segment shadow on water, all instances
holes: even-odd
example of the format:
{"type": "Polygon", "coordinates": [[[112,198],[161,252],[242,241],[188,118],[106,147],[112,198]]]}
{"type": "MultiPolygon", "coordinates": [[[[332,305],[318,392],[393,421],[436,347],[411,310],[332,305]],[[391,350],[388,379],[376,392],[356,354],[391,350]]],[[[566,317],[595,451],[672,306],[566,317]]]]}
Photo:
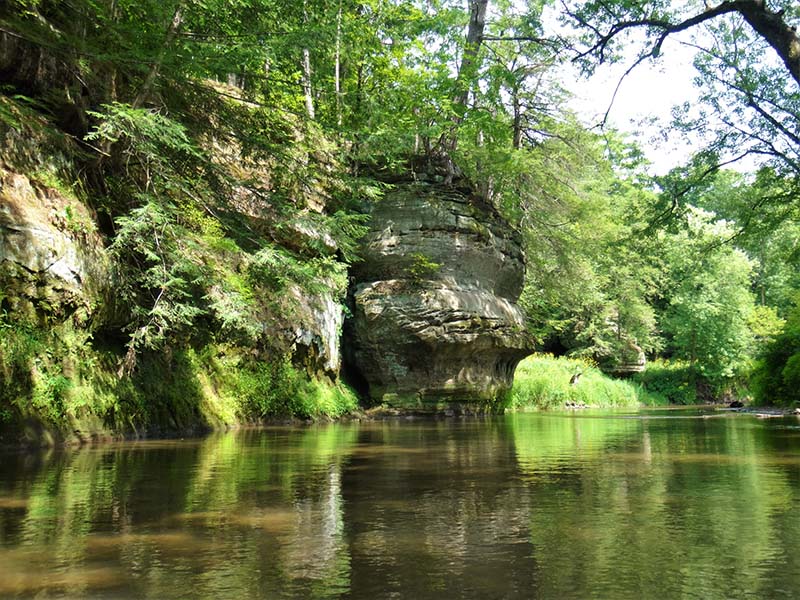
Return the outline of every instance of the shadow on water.
{"type": "Polygon", "coordinates": [[[339,424],[306,428],[278,428],[213,435],[201,440],[125,443],[67,451],[3,456],[0,462],[0,597],[179,598],[191,589],[193,597],[379,598],[502,598],[783,597],[800,585],[800,522],[794,514],[800,498],[800,434],[794,421],[766,422],[746,417],[712,419],[624,418],[626,414],[522,414],[483,419],[339,424]]]}

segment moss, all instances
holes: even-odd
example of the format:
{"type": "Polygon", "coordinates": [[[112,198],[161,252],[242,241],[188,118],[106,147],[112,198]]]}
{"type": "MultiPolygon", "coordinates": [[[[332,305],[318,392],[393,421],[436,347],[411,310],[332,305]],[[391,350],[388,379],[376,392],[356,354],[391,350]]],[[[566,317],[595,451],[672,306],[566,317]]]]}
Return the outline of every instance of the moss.
{"type": "Polygon", "coordinates": [[[134,373],[128,377],[119,374],[122,351],[104,348],[93,340],[92,335],[67,323],[46,327],[21,323],[12,324],[2,318],[0,327],[0,439],[45,443],[49,437],[58,440],[145,434],[155,432],[217,429],[274,418],[322,419],[340,416],[357,408],[357,398],[351,390],[339,382],[311,377],[292,366],[288,359],[265,363],[240,348],[211,344],[195,348],[177,349],[167,353],[149,353],[142,356],[134,373]]]}

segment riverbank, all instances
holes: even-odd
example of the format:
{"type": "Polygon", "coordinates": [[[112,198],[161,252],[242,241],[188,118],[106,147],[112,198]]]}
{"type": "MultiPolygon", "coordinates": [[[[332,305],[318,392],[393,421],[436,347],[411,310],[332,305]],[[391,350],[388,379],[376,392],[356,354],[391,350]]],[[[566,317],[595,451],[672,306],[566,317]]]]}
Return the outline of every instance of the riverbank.
{"type": "MultiPolygon", "coordinates": [[[[142,362],[140,373],[121,381],[113,368],[115,358],[72,341],[62,348],[65,354],[54,354],[50,344],[50,358],[73,367],[61,372],[60,385],[55,385],[53,372],[41,353],[27,356],[28,364],[35,366],[25,394],[5,400],[6,410],[0,417],[0,447],[77,446],[127,440],[197,437],[213,432],[281,425],[292,426],[342,420],[431,419],[480,416],[505,412],[577,410],[585,408],[620,408],[655,407],[680,410],[687,405],[667,404],[660,395],[651,394],[638,382],[610,378],[588,361],[547,355],[534,355],[519,363],[512,389],[504,399],[490,405],[452,402],[398,408],[382,405],[362,408],[355,393],[341,381],[313,377],[286,362],[272,365],[255,361],[232,350],[217,346],[198,351],[175,352],[167,366],[162,357],[151,356],[142,362]]],[[[722,404],[694,406],[755,415],[760,418],[793,415],[793,409],[766,407],[729,408],[722,404]]]]}
{"type": "Polygon", "coordinates": [[[135,372],[129,374],[119,373],[120,356],[118,350],[103,347],[92,340],[90,335],[65,327],[50,332],[30,327],[0,328],[0,374],[4,378],[0,390],[0,445],[78,445],[94,441],[159,437],[175,437],[290,420],[310,420],[333,419],[358,410],[358,400],[355,393],[343,383],[325,376],[313,376],[286,360],[268,362],[239,348],[217,344],[208,344],[198,349],[173,350],[169,355],[152,353],[143,355],[135,372]]]}
{"type": "MultiPolygon", "coordinates": [[[[402,409],[380,406],[366,409],[357,409],[337,416],[323,415],[314,419],[294,417],[272,417],[254,421],[244,421],[213,426],[201,424],[179,428],[164,426],[117,432],[107,429],[97,429],[93,431],[74,430],[70,436],[38,419],[29,419],[22,423],[23,433],[18,436],[0,434],[0,450],[7,452],[34,450],[44,448],[76,448],[86,446],[98,446],[122,442],[192,439],[199,439],[212,434],[239,431],[256,431],[275,427],[287,429],[337,423],[394,421],[429,421],[477,419],[501,415],[500,413],[455,406],[437,409],[402,409]]],[[[760,419],[779,418],[794,416],[800,418],[800,409],[761,407],[730,408],[719,404],[700,405],[656,405],[618,406],[612,408],[656,408],[660,411],[706,410],[721,417],[730,414],[755,417],[760,419]]],[[[588,405],[576,405],[545,408],[530,406],[519,406],[506,409],[505,414],[536,412],[560,414],[585,410],[603,410],[599,407],[588,405]]]]}

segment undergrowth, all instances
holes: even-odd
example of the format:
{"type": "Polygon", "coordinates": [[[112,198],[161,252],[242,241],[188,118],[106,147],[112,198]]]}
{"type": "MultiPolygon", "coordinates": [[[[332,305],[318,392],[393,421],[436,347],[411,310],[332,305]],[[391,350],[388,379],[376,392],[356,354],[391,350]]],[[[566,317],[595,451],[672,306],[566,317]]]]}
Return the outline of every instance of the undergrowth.
{"type": "Polygon", "coordinates": [[[107,349],[94,341],[90,333],[65,323],[47,328],[25,323],[12,323],[0,316],[0,429],[11,431],[31,418],[64,435],[186,429],[200,427],[217,427],[274,418],[292,418],[315,419],[340,416],[357,408],[357,397],[342,383],[313,377],[292,365],[288,358],[266,362],[239,348],[208,344],[198,349],[186,348],[142,355],[136,370],[128,375],[120,375],[119,367],[123,358],[119,348],[107,349]]]}
{"type": "Polygon", "coordinates": [[[697,404],[698,400],[696,381],[689,364],[681,361],[658,360],[648,363],[646,371],[635,375],[634,380],[647,389],[648,393],[658,398],[661,403],[683,405],[697,404]]]}
{"type": "Polygon", "coordinates": [[[524,359],[517,368],[513,386],[510,393],[509,408],[514,409],[536,408],[545,409],[563,408],[569,404],[583,405],[600,408],[625,407],[660,404],[660,399],[646,392],[641,386],[626,380],[613,379],[602,372],[588,360],[552,356],[548,354],[537,354],[524,359]],[[577,381],[571,384],[571,380],[578,373],[577,381]]]}
{"type": "Polygon", "coordinates": [[[746,374],[725,378],[706,378],[701,370],[694,368],[687,361],[660,359],[648,363],[647,368],[644,372],[635,375],[632,380],[646,390],[649,395],[657,399],[658,403],[681,405],[727,402],[734,400],[751,401],[746,374]]]}

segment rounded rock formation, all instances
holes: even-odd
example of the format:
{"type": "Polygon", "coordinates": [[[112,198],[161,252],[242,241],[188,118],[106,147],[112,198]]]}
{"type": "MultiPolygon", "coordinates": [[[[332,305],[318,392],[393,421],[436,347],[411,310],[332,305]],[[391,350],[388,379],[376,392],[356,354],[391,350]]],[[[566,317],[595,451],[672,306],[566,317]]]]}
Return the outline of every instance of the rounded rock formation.
{"type": "Polygon", "coordinates": [[[532,351],[532,340],[525,330],[523,314],[516,303],[523,287],[524,265],[520,236],[492,206],[474,196],[440,186],[421,184],[401,184],[372,206],[370,230],[362,241],[362,261],[354,266],[351,293],[352,317],[347,324],[348,361],[373,401],[404,407],[444,404],[465,404],[489,407],[510,388],[517,363],[532,351]]]}

